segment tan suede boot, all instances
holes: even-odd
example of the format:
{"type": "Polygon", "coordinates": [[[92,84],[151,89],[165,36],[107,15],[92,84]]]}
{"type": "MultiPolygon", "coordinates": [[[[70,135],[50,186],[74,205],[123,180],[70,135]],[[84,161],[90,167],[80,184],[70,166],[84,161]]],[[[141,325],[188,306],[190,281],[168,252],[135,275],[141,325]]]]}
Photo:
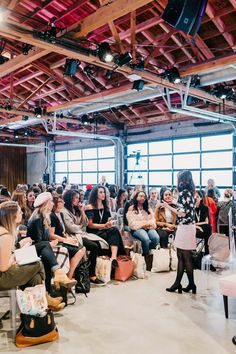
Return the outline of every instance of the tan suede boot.
{"type": "Polygon", "coordinates": [[[64,273],[62,269],[57,269],[54,273],[54,283],[56,288],[60,288],[58,287],[62,286],[66,288],[70,288],[77,284],[77,281],[74,279],[69,279],[65,273],[64,273]]]}
{"type": "Polygon", "coordinates": [[[57,312],[61,310],[65,307],[65,303],[63,302],[62,301],[62,297],[52,298],[54,297],[51,297],[47,292],[46,296],[48,304],[48,308],[55,312],[57,312]]]}

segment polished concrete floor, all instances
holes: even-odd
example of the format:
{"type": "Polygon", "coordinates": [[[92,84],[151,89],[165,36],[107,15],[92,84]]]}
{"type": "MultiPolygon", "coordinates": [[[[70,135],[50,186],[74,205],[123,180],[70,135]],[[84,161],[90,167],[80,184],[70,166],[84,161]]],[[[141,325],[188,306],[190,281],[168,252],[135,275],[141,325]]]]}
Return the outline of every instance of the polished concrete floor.
{"type": "MultiPolygon", "coordinates": [[[[217,273],[211,273],[209,277],[208,290],[200,289],[201,279],[200,271],[196,271],[196,283],[200,286],[197,295],[188,294],[166,293],[165,288],[171,285],[175,277],[175,272],[154,274],[148,272],[148,278],[143,280],[131,280],[125,283],[114,282],[102,288],[93,288],[87,299],[79,294],[76,305],[69,306],[62,312],[56,315],[56,320],[60,334],[60,339],[55,342],[20,350],[15,347],[9,338],[8,346],[1,340],[0,345],[0,352],[11,353],[54,353],[105,354],[185,354],[217,354],[236,353],[236,347],[231,343],[232,336],[236,334],[236,299],[230,300],[229,305],[230,318],[226,320],[224,316],[222,298],[218,290],[218,282],[221,275],[217,273]]],[[[8,321],[4,321],[4,327],[0,335],[11,335],[8,321]]],[[[1,298],[1,313],[6,305],[1,298]]]]}

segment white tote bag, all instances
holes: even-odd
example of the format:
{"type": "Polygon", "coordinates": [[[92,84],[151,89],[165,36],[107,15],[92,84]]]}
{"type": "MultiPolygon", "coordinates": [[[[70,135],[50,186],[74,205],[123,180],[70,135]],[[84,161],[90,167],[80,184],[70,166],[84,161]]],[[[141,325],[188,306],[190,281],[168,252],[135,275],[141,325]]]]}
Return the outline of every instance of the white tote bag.
{"type": "Polygon", "coordinates": [[[110,278],[111,272],[111,262],[110,258],[103,256],[101,257],[97,257],[96,270],[95,269],[96,275],[96,277],[100,280],[106,283],[107,283],[112,279],[110,278]]]}
{"type": "Polygon", "coordinates": [[[146,274],[146,263],[144,258],[141,254],[137,253],[131,252],[130,257],[131,255],[131,258],[134,263],[134,270],[133,275],[139,279],[144,279],[146,274]]]}
{"type": "Polygon", "coordinates": [[[173,245],[173,243],[170,248],[170,267],[172,271],[176,271],[177,270],[178,262],[177,254],[176,250],[173,245]]]}
{"type": "Polygon", "coordinates": [[[154,250],[153,255],[153,262],[151,272],[163,272],[170,271],[170,251],[169,249],[165,249],[162,248],[154,250]]]}

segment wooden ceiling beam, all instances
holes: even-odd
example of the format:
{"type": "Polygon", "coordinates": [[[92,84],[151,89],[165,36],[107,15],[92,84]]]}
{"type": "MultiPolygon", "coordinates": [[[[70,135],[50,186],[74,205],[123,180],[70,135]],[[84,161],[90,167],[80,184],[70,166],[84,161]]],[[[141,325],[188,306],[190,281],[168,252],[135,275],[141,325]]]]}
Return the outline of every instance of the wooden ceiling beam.
{"type": "Polygon", "coordinates": [[[220,57],[208,60],[201,63],[199,63],[180,69],[180,73],[182,77],[193,75],[202,74],[211,70],[219,69],[225,66],[230,66],[228,65],[236,64],[236,52],[235,54],[231,54],[227,56],[220,57]]]}
{"type": "Polygon", "coordinates": [[[113,21],[153,1],[154,0],[115,0],[105,6],[101,7],[94,13],[88,16],[84,19],[79,21],[68,28],[67,32],[73,31],[74,29],[78,30],[72,34],[73,38],[85,37],[89,33],[105,25],[111,21],[113,21]]]}
{"type": "Polygon", "coordinates": [[[137,60],[136,59],[136,50],[135,46],[136,40],[136,12],[135,10],[131,12],[130,22],[131,38],[131,52],[133,61],[137,60]]]}
{"type": "Polygon", "coordinates": [[[50,76],[48,79],[39,86],[37,88],[35,91],[31,92],[31,94],[22,102],[20,104],[17,108],[18,109],[20,108],[32,98],[45,86],[46,86],[49,81],[53,79],[50,76]]]}
{"type": "Polygon", "coordinates": [[[49,50],[41,49],[35,49],[30,51],[28,55],[25,55],[21,54],[10,60],[1,65],[0,78],[1,78],[11,73],[36,60],[50,53],[50,51],[49,50]]]}
{"type": "MultiPolygon", "coordinates": [[[[4,23],[0,23],[0,35],[7,37],[13,37],[17,40],[36,45],[41,48],[51,51],[57,52],[58,54],[79,59],[82,61],[91,63],[98,66],[108,69],[112,69],[114,63],[105,63],[101,62],[98,58],[93,56],[89,56],[73,51],[69,49],[60,47],[57,45],[43,41],[33,37],[31,33],[23,33],[23,30],[21,30],[15,26],[14,27],[8,24],[4,23]]],[[[140,71],[134,70],[127,66],[117,68],[117,72],[125,76],[129,75],[134,73],[140,76],[145,82],[155,84],[164,87],[179,91],[180,90],[180,86],[169,82],[152,73],[144,71],[140,71]]],[[[191,95],[202,99],[206,99],[211,102],[220,103],[221,100],[201,90],[193,88],[190,88],[189,93],[191,95]]],[[[88,97],[77,99],[71,102],[65,103],[65,105],[58,105],[50,108],[52,112],[58,109],[68,108],[68,105],[73,106],[80,103],[85,99],[89,101],[88,97]]],[[[232,102],[227,101],[225,106],[234,106],[232,102]]],[[[124,91],[120,86],[117,90],[124,91]]],[[[104,93],[98,93],[101,98],[104,93]]],[[[236,55],[234,55],[234,59],[236,60],[236,55]]],[[[113,90],[109,90],[108,93],[113,90]]],[[[211,67],[212,70],[212,64],[211,67]]]]}
{"type": "Polygon", "coordinates": [[[155,49],[149,55],[145,60],[144,63],[145,66],[147,66],[152,58],[156,57],[158,54],[163,48],[162,48],[166,43],[172,36],[173,34],[177,32],[177,30],[175,29],[170,29],[168,33],[166,33],[161,41],[155,49]]]}
{"type": "Polygon", "coordinates": [[[120,53],[124,53],[125,51],[119,35],[119,34],[113,21],[109,21],[108,24],[112,34],[118,47],[119,47],[120,53]]]}

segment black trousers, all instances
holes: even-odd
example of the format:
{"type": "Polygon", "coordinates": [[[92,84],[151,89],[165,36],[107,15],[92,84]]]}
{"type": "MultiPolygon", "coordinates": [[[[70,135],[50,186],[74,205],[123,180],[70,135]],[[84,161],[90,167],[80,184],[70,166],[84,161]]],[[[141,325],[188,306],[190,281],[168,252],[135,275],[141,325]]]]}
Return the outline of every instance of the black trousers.
{"type": "Polygon", "coordinates": [[[97,233],[97,235],[104,239],[109,245],[110,246],[117,246],[118,248],[118,255],[122,255],[126,254],[124,248],[123,241],[121,235],[119,231],[116,227],[112,227],[112,228],[100,230],[97,233]]]}
{"type": "Polygon", "coordinates": [[[203,230],[203,233],[201,230],[197,229],[196,232],[196,238],[203,239],[204,239],[205,253],[205,255],[207,255],[209,254],[209,250],[208,241],[211,234],[212,228],[211,230],[211,225],[200,225],[203,230]]]}
{"type": "Polygon", "coordinates": [[[94,277],[95,275],[95,270],[97,257],[99,254],[99,247],[97,243],[88,239],[84,237],[83,238],[83,244],[86,248],[86,250],[90,251],[89,253],[89,257],[88,259],[90,263],[89,270],[89,275],[90,277],[94,277]]]}
{"type": "Polygon", "coordinates": [[[171,231],[172,232],[163,229],[161,228],[157,230],[157,232],[160,237],[160,244],[161,248],[167,248],[168,246],[169,235],[171,234],[173,235],[175,234],[175,230],[171,231]]]}
{"type": "Polygon", "coordinates": [[[35,244],[37,255],[42,258],[41,259],[44,266],[45,272],[45,285],[46,289],[50,294],[51,290],[52,268],[58,265],[57,261],[49,241],[42,241],[40,242],[35,244]]]}

